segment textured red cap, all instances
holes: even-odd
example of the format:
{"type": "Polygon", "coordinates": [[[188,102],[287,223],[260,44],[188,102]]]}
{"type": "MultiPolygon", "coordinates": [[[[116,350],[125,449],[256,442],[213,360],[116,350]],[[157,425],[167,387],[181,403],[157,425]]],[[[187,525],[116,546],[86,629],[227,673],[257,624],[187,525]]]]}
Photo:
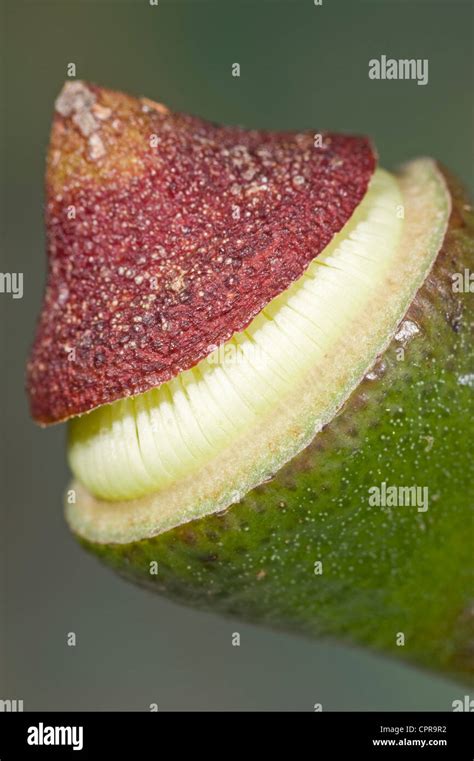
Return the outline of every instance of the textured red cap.
{"type": "Polygon", "coordinates": [[[367,138],[315,132],[296,133],[259,131],[221,126],[171,111],[159,104],[76,81],[67,83],[57,99],[48,158],[46,184],[49,270],[42,311],[28,368],[28,387],[33,417],[42,424],[53,423],[156,386],[190,368],[245,326],[275,297],[295,281],[349,219],[365,193],[377,160],[367,138]]]}

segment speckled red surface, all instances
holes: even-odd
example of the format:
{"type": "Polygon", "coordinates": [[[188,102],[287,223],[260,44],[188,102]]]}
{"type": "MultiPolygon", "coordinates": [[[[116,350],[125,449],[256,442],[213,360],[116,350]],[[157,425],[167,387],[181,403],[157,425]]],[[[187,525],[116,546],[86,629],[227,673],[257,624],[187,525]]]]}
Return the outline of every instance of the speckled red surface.
{"type": "Polygon", "coordinates": [[[77,82],[67,84],[57,100],[47,167],[47,226],[49,269],[43,307],[28,368],[28,386],[33,417],[40,423],[56,422],[161,384],[192,366],[250,322],[266,304],[296,280],[347,221],[363,197],[376,164],[368,139],[322,133],[322,147],[315,131],[303,133],[274,133],[216,126],[197,118],[173,113],[161,105],[77,82]]]}

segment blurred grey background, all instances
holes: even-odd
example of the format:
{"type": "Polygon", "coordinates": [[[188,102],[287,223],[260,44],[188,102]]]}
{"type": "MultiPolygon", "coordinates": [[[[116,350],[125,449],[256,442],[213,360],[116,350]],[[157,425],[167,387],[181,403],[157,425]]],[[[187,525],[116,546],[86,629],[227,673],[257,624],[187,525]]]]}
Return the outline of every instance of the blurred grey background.
{"type": "Polygon", "coordinates": [[[3,120],[1,188],[2,196],[2,271],[24,272],[24,299],[0,295],[4,333],[1,382],[5,422],[2,432],[2,578],[0,698],[23,698],[25,709],[148,710],[150,702],[174,710],[312,710],[314,703],[322,703],[324,710],[451,710],[451,701],[464,695],[466,688],[364,653],[284,635],[182,608],[126,584],[83,552],[69,535],[62,517],[62,493],[68,480],[63,425],[42,431],[30,422],[23,387],[24,365],[41,299],[45,270],[42,217],[44,160],[54,100],[66,76],[67,63],[76,63],[77,77],[151,98],[216,121],[279,129],[308,128],[369,133],[375,140],[382,164],[388,168],[418,154],[435,155],[473,187],[472,114],[473,73],[472,46],[472,4],[465,2],[326,0],[318,8],[312,0],[210,1],[159,0],[157,7],[144,0],[133,2],[89,0],[11,0],[2,4],[2,85],[0,109],[3,120]],[[420,87],[413,81],[369,81],[368,59],[382,55],[398,58],[429,58],[429,85],[420,87]],[[241,648],[231,647],[231,632],[241,632],[241,648]],[[76,632],[77,647],[66,646],[67,632],[76,632]],[[241,63],[241,78],[230,76],[233,62],[241,63]]]}

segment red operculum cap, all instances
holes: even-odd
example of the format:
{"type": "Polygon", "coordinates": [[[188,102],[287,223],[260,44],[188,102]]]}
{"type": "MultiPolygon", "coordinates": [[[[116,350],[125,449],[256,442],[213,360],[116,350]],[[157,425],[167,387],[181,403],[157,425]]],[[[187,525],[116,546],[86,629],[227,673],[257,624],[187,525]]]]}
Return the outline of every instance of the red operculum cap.
{"type": "Polygon", "coordinates": [[[157,386],[193,366],[238,331],[243,330],[270,301],[292,284],[346,223],[365,194],[377,160],[367,138],[315,132],[296,133],[260,131],[221,126],[170,111],[162,105],[76,81],[67,83],[56,101],[46,176],[47,207],[46,214],[49,267],[43,306],[28,368],[28,386],[33,417],[40,423],[53,423],[157,386]]]}

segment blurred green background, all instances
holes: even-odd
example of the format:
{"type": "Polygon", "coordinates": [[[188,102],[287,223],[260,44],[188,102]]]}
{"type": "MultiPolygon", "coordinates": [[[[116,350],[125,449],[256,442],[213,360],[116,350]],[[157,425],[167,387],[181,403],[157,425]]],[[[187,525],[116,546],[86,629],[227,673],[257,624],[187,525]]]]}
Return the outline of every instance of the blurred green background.
{"type": "Polygon", "coordinates": [[[62,493],[68,479],[62,426],[41,431],[30,422],[23,387],[24,364],[40,304],[45,272],[42,218],[44,160],[54,100],[66,76],[67,63],[76,63],[77,77],[151,98],[216,121],[276,129],[307,128],[369,133],[376,142],[382,164],[388,168],[418,154],[437,156],[473,188],[473,118],[472,3],[323,0],[322,7],[309,0],[265,0],[250,2],[159,0],[157,7],[144,0],[133,2],[86,0],[11,0],[2,4],[2,243],[3,271],[24,272],[24,299],[1,298],[4,345],[2,378],[5,422],[2,443],[4,527],[1,532],[2,554],[1,672],[0,698],[24,699],[25,709],[146,710],[151,702],[163,710],[311,709],[320,702],[325,710],[451,710],[451,701],[464,695],[466,688],[367,654],[326,643],[316,643],[184,609],[127,585],[78,548],[68,533],[62,517],[62,493]],[[411,81],[369,81],[368,59],[384,55],[397,58],[429,58],[429,85],[422,87],[411,81]],[[241,648],[231,647],[231,632],[241,632],[241,648]],[[67,632],[76,632],[77,647],[66,646],[67,632]],[[231,64],[240,62],[241,78],[231,77],[231,64]]]}

